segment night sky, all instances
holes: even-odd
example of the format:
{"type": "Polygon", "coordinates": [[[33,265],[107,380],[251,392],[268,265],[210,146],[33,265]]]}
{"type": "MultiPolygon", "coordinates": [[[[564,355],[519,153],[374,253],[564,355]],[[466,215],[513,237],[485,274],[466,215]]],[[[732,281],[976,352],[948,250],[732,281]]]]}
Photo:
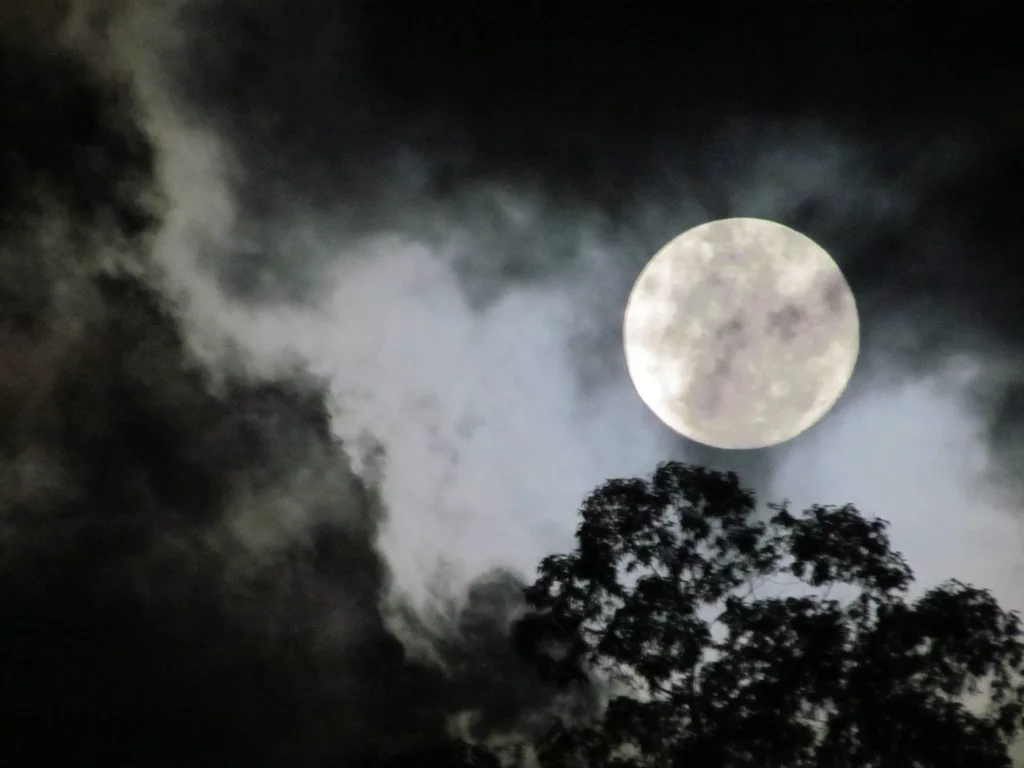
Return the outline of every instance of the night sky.
{"type": "Polygon", "coordinates": [[[926,586],[953,575],[991,588],[1008,607],[1023,608],[1024,329],[1021,204],[1024,199],[1024,67],[1009,19],[835,9],[837,4],[730,5],[695,15],[589,10],[582,4],[240,0],[7,2],[0,6],[0,677],[0,763],[37,766],[50,757],[85,766],[361,766],[365,755],[434,745],[451,730],[480,739],[531,733],[556,710],[591,707],[599,692],[579,689],[560,699],[535,681],[503,641],[539,558],[570,548],[580,499],[607,478],[645,474],[672,457],[736,471],[763,501],[851,503],[891,521],[893,539],[926,586]],[[728,215],[773,219],[809,235],[836,258],[858,299],[862,353],[849,389],[828,417],[793,441],[765,451],[715,451],[677,437],[644,408],[627,378],[620,339],[623,305],[638,271],[665,242],[689,227],[728,215]]]}

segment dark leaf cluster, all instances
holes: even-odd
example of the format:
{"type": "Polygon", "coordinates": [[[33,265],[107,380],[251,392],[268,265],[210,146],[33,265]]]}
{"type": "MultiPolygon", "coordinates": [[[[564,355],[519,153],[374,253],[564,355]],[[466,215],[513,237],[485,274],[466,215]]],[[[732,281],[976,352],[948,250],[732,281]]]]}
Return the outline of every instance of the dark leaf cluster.
{"type": "Polygon", "coordinates": [[[614,692],[602,719],[584,726],[556,723],[540,745],[539,760],[544,768],[672,766],[765,767],[1007,768],[1007,746],[1021,730],[1024,699],[1021,670],[1024,653],[1019,616],[1003,610],[989,592],[952,580],[912,598],[913,573],[901,555],[891,548],[885,520],[864,518],[854,506],[814,506],[796,515],[785,505],[770,505],[766,516],[735,475],[671,461],[659,466],[648,479],[612,479],[584,500],[573,553],[546,557],[525,596],[531,610],[515,627],[518,646],[550,680],[560,683],[595,675],[606,677],[614,692]]]}

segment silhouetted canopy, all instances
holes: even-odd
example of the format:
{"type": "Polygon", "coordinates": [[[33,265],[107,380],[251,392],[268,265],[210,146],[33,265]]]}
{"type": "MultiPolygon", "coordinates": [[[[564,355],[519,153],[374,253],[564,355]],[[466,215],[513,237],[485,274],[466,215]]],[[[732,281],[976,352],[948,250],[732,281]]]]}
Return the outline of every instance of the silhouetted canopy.
{"type": "Polygon", "coordinates": [[[517,642],[549,678],[562,683],[595,673],[606,676],[613,692],[603,720],[583,726],[557,723],[540,746],[540,764],[546,768],[625,766],[801,767],[806,766],[967,767],[1008,767],[1007,745],[1021,730],[1024,695],[1020,674],[1024,649],[1018,615],[1002,610],[989,592],[952,580],[911,599],[912,571],[900,554],[891,549],[885,520],[864,518],[854,506],[813,506],[797,516],[784,505],[769,505],[771,519],[757,512],[754,495],[742,487],[736,475],[670,461],[646,479],[611,479],[583,503],[574,552],[544,558],[536,583],[525,591],[533,611],[517,625],[517,642]]]}

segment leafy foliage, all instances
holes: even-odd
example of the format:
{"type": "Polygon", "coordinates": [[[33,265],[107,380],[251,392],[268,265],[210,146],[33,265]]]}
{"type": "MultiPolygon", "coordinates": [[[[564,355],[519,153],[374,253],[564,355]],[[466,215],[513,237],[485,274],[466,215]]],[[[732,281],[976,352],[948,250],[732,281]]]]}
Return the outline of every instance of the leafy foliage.
{"type": "Polygon", "coordinates": [[[907,768],[1008,767],[1007,744],[1022,730],[1024,645],[1018,615],[1002,610],[990,593],[956,581],[944,583],[911,602],[912,570],[890,546],[885,520],[864,518],[853,506],[814,506],[796,516],[784,505],[770,505],[771,519],[757,514],[754,495],[740,486],[737,476],[670,461],[659,466],[648,479],[614,479],[592,493],[583,503],[574,552],[543,559],[537,581],[525,591],[531,612],[516,625],[516,644],[548,678],[561,684],[597,671],[609,677],[615,691],[601,722],[579,727],[557,722],[539,747],[539,762],[545,768],[667,766],[789,768],[820,766],[907,768]]]}

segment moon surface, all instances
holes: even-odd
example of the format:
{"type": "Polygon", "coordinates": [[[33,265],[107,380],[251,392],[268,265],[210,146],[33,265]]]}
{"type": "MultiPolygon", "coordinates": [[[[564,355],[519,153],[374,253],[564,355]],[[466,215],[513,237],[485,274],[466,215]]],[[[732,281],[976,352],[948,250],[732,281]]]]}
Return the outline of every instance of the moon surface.
{"type": "Polygon", "coordinates": [[[837,264],[821,246],[797,231],[777,223],[755,218],[730,218],[709,222],[684,232],[662,248],[640,273],[627,302],[623,330],[627,369],[642,400],[667,425],[684,436],[716,448],[735,449],[763,448],[790,440],[818,422],[839,399],[853,373],[860,347],[859,320],[854,296],[837,264]]]}

